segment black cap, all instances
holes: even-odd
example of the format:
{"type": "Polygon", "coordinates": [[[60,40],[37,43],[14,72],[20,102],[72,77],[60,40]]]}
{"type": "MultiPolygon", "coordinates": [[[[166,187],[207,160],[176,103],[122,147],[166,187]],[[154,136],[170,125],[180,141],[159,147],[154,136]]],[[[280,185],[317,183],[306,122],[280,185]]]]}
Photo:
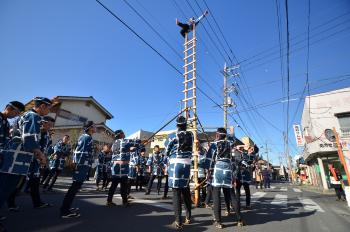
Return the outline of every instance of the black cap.
{"type": "Polygon", "coordinates": [[[55,119],[49,116],[45,116],[41,118],[43,119],[40,121],[45,122],[55,122],[55,119]]]}
{"type": "Polygon", "coordinates": [[[24,111],[25,109],[24,103],[23,105],[21,102],[17,101],[12,101],[10,102],[9,102],[7,106],[11,106],[12,108],[20,112],[24,111]]]}
{"type": "Polygon", "coordinates": [[[179,116],[176,120],[177,125],[183,125],[187,124],[186,118],[183,116],[179,116]]]}
{"type": "Polygon", "coordinates": [[[216,133],[221,134],[227,135],[225,134],[227,134],[227,130],[225,128],[221,127],[219,128],[218,128],[216,133]]]}
{"type": "Polygon", "coordinates": [[[122,134],[124,134],[123,130],[119,129],[120,130],[117,130],[114,132],[115,136],[115,138],[120,138],[118,137],[122,134]]]}
{"type": "Polygon", "coordinates": [[[86,131],[93,126],[94,126],[94,122],[92,121],[87,121],[84,126],[84,131],[86,131]]]}
{"type": "Polygon", "coordinates": [[[44,104],[51,105],[52,105],[52,101],[50,99],[43,97],[36,97],[32,100],[36,103],[44,104]]]}

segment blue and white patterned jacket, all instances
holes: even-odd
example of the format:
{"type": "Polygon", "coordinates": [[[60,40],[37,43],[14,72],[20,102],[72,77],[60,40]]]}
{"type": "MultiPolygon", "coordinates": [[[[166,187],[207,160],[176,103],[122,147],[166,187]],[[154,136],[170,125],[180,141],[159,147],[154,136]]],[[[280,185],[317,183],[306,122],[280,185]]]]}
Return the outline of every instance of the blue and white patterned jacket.
{"type": "Polygon", "coordinates": [[[168,175],[169,177],[169,187],[174,188],[187,188],[189,185],[190,178],[191,160],[192,156],[193,136],[192,132],[184,131],[177,131],[176,135],[171,139],[167,146],[165,154],[169,159],[168,175]],[[189,144],[186,144],[184,149],[182,149],[183,145],[179,143],[180,137],[184,137],[189,144]]]}
{"type": "Polygon", "coordinates": [[[231,141],[227,140],[218,140],[211,143],[207,156],[212,157],[212,161],[210,167],[213,172],[212,185],[213,187],[217,187],[232,188],[233,180],[232,159],[231,150],[233,145],[231,141]]]}
{"type": "Polygon", "coordinates": [[[84,133],[79,137],[77,146],[75,149],[73,156],[73,162],[76,166],[75,170],[73,174],[73,180],[81,183],[85,181],[88,173],[91,167],[93,160],[93,154],[92,156],[93,148],[93,141],[91,135],[84,133]]]}
{"type": "Polygon", "coordinates": [[[129,173],[130,152],[130,148],[134,146],[135,146],[135,144],[133,140],[123,139],[117,139],[114,143],[112,147],[112,153],[113,151],[112,160],[112,165],[111,169],[112,171],[112,175],[118,177],[127,177],[129,173]]]}

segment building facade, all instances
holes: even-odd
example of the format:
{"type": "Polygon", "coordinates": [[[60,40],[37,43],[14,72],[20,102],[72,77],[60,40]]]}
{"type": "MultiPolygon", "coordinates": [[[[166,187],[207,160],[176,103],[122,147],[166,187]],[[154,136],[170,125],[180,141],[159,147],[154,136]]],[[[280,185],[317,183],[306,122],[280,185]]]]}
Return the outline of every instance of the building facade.
{"type": "Polygon", "coordinates": [[[337,90],[309,96],[305,98],[304,108],[302,115],[301,124],[304,136],[305,146],[303,157],[306,165],[307,165],[306,172],[310,184],[326,190],[330,188],[329,170],[328,165],[333,164],[341,173],[343,178],[347,183],[345,171],[339,159],[337,148],[334,135],[332,131],[334,127],[339,135],[345,157],[347,160],[347,168],[350,168],[350,156],[349,152],[350,136],[350,88],[345,88],[337,90]]]}

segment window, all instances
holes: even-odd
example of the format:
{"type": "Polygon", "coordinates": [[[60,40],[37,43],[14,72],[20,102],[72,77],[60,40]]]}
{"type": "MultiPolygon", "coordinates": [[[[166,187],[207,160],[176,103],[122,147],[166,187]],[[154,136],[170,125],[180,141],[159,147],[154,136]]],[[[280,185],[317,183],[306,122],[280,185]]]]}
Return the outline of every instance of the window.
{"type": "Polygon", "coordinates": [[[342,137],[349,137],[350,135],[350,112],[348,112],[346,113],[337,114],[335,115],[338,119],[339,123],[341,132],[342,132],[342,137]]]}

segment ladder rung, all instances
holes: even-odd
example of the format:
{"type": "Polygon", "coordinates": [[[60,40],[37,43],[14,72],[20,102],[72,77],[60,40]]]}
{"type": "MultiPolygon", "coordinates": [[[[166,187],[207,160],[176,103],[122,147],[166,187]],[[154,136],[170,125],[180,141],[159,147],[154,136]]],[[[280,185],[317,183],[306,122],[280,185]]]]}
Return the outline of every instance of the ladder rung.
{"type": "Polygon", "coordinates": [[[196,79],[193,78],[191,79],[190,79],[183,81],[183,84],[194,81],[196,79]]]}
{"type": "Polygon", "coordinates": [[[196,71],[196,68],[195,68],[191,70],[186,72],[183,74],[184,76],[192,72],[196,71]]]}
{"type": "Polygon", "coordinates": [[[192,90],[196,88],[195,87],[191,87],[191,88],[183,90],[182,92],[187,92],[192,90]]]}
{"type": "Polygon", "coordinates": [[[184,43],[184,47],[185,46],[195,41],[193,40],[196,38],[193,38],[188,41],[184,43]]]}
{"type": "Polygon", "coordinates": [[[183,66],[184,67],[188,66],[196,62],[194,61],[196,60],[192,61],[188,63],[183,66]]]}
{"type": "Polygon", "coordinates": [[[196,45],[191,46],[190,48],[186,48],[184,51],[184,53],[196,47],[196,45]]]}
{"type": "Polygon", "coordinates": [[[196,96],[192,96],[194,97],[190,97],[182,100],[184,102],[190,100],[192,100],[196,98],[196,96]]]}
{"type": "Polygon", "coordinates": [[[183,58],[183,60],[185,60],[191,57],[192,56],[193,56],[197,53],[195,52],[183,58]]]}

